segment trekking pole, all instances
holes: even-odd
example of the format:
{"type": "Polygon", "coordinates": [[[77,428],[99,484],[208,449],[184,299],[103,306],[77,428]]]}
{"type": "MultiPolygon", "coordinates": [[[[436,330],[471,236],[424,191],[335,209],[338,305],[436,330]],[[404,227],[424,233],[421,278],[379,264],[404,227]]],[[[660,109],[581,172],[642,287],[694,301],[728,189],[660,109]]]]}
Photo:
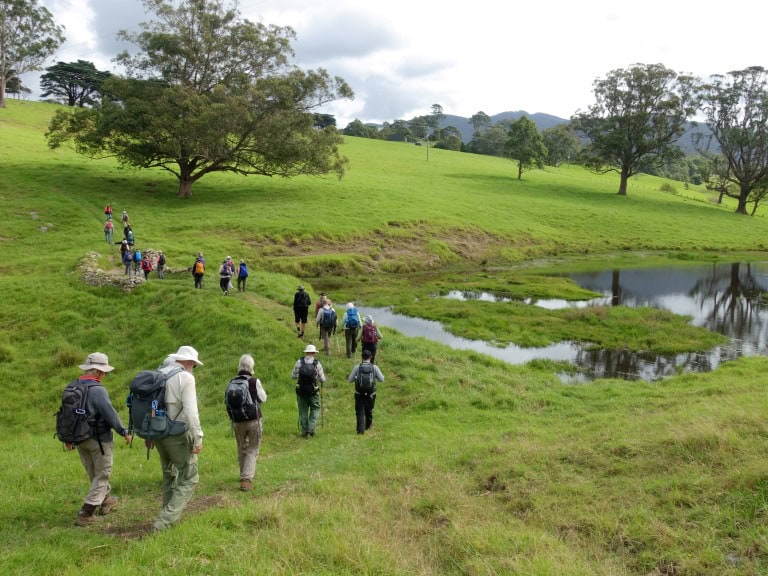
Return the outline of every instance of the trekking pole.
{"type": "Polygon", "coordinates": [[[320,417],[321,429],[323,429],[323,395],[322,393],[323,387],[321,383],[320,388],[320,417]]]}

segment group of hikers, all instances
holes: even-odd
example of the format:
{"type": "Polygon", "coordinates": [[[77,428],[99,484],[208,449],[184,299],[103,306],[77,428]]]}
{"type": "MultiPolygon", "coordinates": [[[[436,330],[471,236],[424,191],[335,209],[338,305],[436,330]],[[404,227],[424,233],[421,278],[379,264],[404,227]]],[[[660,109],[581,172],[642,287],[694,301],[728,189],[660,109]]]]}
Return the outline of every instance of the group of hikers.
{"type": "MultiPolygon", "coordinates": [[[[237,290],[245,293],[247,280],[249,272],[246,262],[242,259],[239,260],[239,265],[236,266],[230,255],[225,257],[218,269],[219,283],[223,295],[229,295],[230,290],[234,289],[232,281],[235,277],[237,281],[237,290]]],[[[206,271],[206,260],[202,252],[198,252],[192,267],[189,269],[193,274],[195,288],[203,289],[203,282],[206,271]]]]}
{"type": "MultiPolygon", "coordinates": [[[[154,532],[165,530],[179,520],[199,481],[198,457],[203,447],[203,433],[200,422],[194,368],[203,365],[195,348],[186,344],[168,356],[156,370],[140,371],[131,382],[127,403],[129,410],[129,427],[124,425],[102,383],[105,376],[114,370],[107,355],[101,352],[90,353],[79,368],[84,372],[64,388],[55,432],[67,451],[76,450],[90,482],[89,490],[75,518],[75,525],[86,526],[98,522],[118,505],[120,499],[112,494],[110,480],[113,465],[114,445],[113,430],[131,445],[135,435],[144,440],[148,458],[152,448],[158,452],[162,474],[162,508],[151,525],[154,532]]],[[[246,492],[252,489],[263,432],[263,414],[261,405],[267,401],[267,394],[260,380],[254,375],[254,360],[251,354],[243,354],[239,359],[237,373],[227,384],[224,393],[224,403],[235,436],[239,471],[239,490],[246,492]]],[[[316,357],[318,350],[310,343],[294,365],[290,377],[295,380],[300,435],[305,438],[314,437],[322,407],[322,384],[327,380],[323,367],[316,357]]],[[[372,427],[377,382],[384,382],[384,375],[373,359],[370,349],[362,349],[360,364],[356,364],[346,380],[354,385],[356,431],[360,436],[372,427]]]]}
{"type": "MultiPolygon", "coordinates": [[[[123,211],[121,216],[124,237],[120,242],[120,256],[125,275],[139,275],[139,270],[143,273],[144,279],[148,280],[150,274],[156,267],[158,278],[165,279],[166,258],[162,251],[158,251],[156,261],[152,261],[148,254],[142,254],[141,250],[135,246],[135,237],[127,211],[123,211]]],[[[114,227],[112,217],[113,210],[109,202],[104,209],[106,220],[104,227],[105,242],[112,244],[114,227]]]]}

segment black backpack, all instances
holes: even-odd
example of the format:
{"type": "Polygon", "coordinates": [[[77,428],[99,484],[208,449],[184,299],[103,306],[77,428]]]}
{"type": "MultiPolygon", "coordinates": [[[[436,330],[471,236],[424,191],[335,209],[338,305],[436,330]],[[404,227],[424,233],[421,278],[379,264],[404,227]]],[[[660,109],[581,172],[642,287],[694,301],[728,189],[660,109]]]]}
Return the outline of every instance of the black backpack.
{"type": "Polygon", "coordinates": [[[323,309],[323,313],[321,319],[320,325],[322,329],[329,330],[335,328],[337,316],[335,310],[331,309],[323,309]]]}
{"type": "Polygon", "coordinates": [[[254,401],[250,393],[248,381],[249,377],[244,375],[240,375],[231,379],[228,384],[225,391],[225,405],[228,414],[232,422],[241,422],[254,420],[259,418],[259,410],[258,403],[254,401]]]}
{"type": "Polygon", "coordinates": [[[102,385],[97,382],[85,381],[78,379],[69,383],[62,392],[62,401],[60,409],[56,415],[56,431],[55,436],[62,442],[76,445],[95,435],[96,431],[96,421],[100,415],[92,415],[87,412],[87,399],[90,388],[102,385]]]}
{"type": "Polygon", "coordinates": [[[358,394],[365,395],[371,395],[376,393],[376,381],[375,368],[373,364],[369,362],[364,362],[359,365],[358,372],[355,382],[355,389],[358,394]]]}
{"type": "Polygon", "coordinates": [[[301,357],[301,364],[298,373],[298,381],[296,389],[297,392],[300,396],[307,397],[314,395],[318,391],[317,378],[317,360],[315,359],[310,363],[306,362],[305,358],[301,357]]]}
{"type": "MultiPolygon", "coordinates": [[[[175,367],[169,371],[153,370],[145,370],[140,372],[134,377],[129,386],[130,392],[126,403],[129,409],[129,430],[144,439],[154,440],[181,434],[186,431],[186,423],[173,419],[166,413],[165,396],[165,386],[167,379],[183,370],[181,367],[175,367]]],[[[178,417],[177,413],[174,418],[178,417]]]]}

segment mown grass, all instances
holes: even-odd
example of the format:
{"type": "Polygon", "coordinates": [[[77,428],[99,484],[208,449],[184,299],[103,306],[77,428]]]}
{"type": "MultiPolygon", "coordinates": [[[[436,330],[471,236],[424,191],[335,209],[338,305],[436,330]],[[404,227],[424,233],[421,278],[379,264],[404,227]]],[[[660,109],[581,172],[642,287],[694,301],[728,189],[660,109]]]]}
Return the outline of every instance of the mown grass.
{"type": "Polygon", "coordinates": [[[119,170],[111,160],[87,161],[66,150],[47,151],[42,136],[51,106],[11,101],[0,115],[0,372],[3,394],[0,404],[0,573],[86,575],[164,572],[179,574],[447,575],[454,574],[660,575],[763,574],[768,570],[768,484],[765,406],[766,358],[756,357],[727,363],[712,374],[684,375],[654,383],[601,380],[582,386],[563,386],[547,363],[515,367],[476,353],[458,351],[386,330],[378,359],[388,379],[380,388],[373,431],[355,436],[351,388],[344,380],[354,363],[335,351],[322,361],[327,371],[322,430],[310,443],[298,437],[291,369],[303,346],[293,331],[290,303],[297,283],[329,291],[335,301],[382,305],[447,322],[456,332],[485,337],[484,326],[499,341],[549,342],[569,337],[643,350],[708,345],[710,334],[689,328],[683,319],[650,310],[540,311],[514,303],[457,302],[428,297],[455,289],[481,289],[517,296],[576,298],[589,296],[569,282],[543,273],[606,265],[762,258],[768,224],[763,217],[743,218],[711,203],[704,191],[661,192],[661,180],[645,176],[632,181],[627,199],[615,196],[616,179],[591,175],[576,167],[529,172],[518,183],[512,162],[434,150],[427,161],[419,147],[349,138],[343,149],[352,164],[345,180],[305,178],[284,181],[214,175],[196,183],[191,200],[175,200],[175,183],[162,173],[119,170]],[[195,345],[206,365],[196,371],[205,439],[200,461],[201,482],[180,526],[154,537],[145,532],[160,503],[158,458],[118,444],[112,483],[123,504],[105,523],[83,530],[72,525],[87,488],[80,462],[51,438],[60,391],[89,351],[105,351],[116,369],[104,382],[124,418],[126,386],[135,371],[155,365],[181,344],[195,345]],[[130,212],[140,247],[164,250],[172,273],[130,292],[85,286],[75,266],[87,251],[100,251],[103,267],[115,261],[117,249],[102,242],[103,205],[130,212]],[[221,396],[242,352],[254,353],[257,373],[267,389],[265,436],[253,493],[238,493],[236,456],[221,396]],[[214,263],[228,254],[250,262],[249,292],[224,299],[210,276],[204,290],[194,290],[186,269],[199,249],[214,263]]]}

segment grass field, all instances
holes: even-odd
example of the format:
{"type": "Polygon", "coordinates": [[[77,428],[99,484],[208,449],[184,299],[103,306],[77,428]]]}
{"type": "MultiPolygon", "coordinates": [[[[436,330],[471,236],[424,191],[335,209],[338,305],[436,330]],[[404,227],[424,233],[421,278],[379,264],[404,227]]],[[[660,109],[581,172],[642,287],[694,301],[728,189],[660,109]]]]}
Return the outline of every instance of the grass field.
{"type": "Polygon", "coordinates": [[[0,573],[18,575],[227,574],[354,575],[755,575],[768,573],[768,425],[765,421],[767,360],[762,356],[726,363],[713,374],[683,375],[652,384],[603,379],[583,386],[563,386],[547,363],[513,367],[491,358],[386,331],[378,360],[387,380],[379,388],[374,429],[364,436],[355,436],[352,388],[344,379],[355,363],[336,352],[320,359],[330,379],[323,390],[323,429],[310,441],[298,437],[291,369],[304,344],[296,338],[290,305],[297,283],[328,292],[337,304],[391,305],[407,313],[440,320],[459,334],[531,345],[571,338],[656,350],[705,349],[717,338],[674,317],[651,311],[596,310],[577,314],[532,310],[512,303],[438,302],[424,296],[436,291],[477,287],[525,296],[584,298],[585,292],[548,272],[567,269],[765,258],[768,219],[735,215],[732,206],[716,206],[706,191],[673,183],[676,193],[660,191],[665,180],[643,175],[631,180],[627,198],[616,196],[618,176],[596,176],[574,165],[528,172],[518,182],[514,162],[433,149],[394,143],[348,138],[341,151],[351,159],[346,177],[275,179],[210,175],[194,185],[191,199],[175,199],[177,183],[168,173],[119,169],[112,159],[88,160],[66,149],[48,151],[43,135],[54,106],[12,101],[0,113],[0,431],[0,573]],[[160,469],[156,453],[147,461],[143,448],[117,445],[112,483],[122,506],[93,528],[73,526],[88,485],[78,458],[51,437],[61,391],[90,351],[103,350],[116,368],[104,382],[124,421],[127,384],[135,371],[154,366],[181,344],[195,345],[206,365],[196,372],[205,440],[200,460],[200,484],[180,525],[155,537],[146,532],[160,505],[160,469]],[[243,352],[251,352],[270,399],[265,405],[265,434],[253,493],[239,493],[235,445],[221,398],[243,352]],[[118,249],[102,240],[103,206],[129,211],[138,247],[165,251],[172,273],[129,292],[84,284],[77,266],[87,253],[98,252],[101,268],[119,270],[118,249]],[[251,269],[248,292],[224,298],[210,273],[204,290],[195,290],[188,269],[197,250],[207,254],[210,269],[226,255],[247,260],[251,269]]]}

